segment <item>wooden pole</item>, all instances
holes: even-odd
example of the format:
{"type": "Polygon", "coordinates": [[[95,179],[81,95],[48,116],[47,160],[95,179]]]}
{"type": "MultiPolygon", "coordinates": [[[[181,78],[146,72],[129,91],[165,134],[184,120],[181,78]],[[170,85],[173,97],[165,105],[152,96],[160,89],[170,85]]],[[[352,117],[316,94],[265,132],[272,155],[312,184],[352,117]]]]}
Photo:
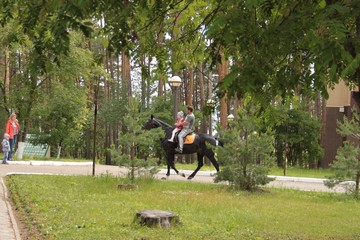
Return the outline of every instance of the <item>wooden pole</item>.
{"type": "Polygon", "coordinates": [[[94,125],[93,142],[93,162],[92,175],[95,176],[95,172],[96,154],[96,140],[97,122],[97,104],[98,96],[99,86],[98,83],[95,87],[94,92],[94,125]]]}

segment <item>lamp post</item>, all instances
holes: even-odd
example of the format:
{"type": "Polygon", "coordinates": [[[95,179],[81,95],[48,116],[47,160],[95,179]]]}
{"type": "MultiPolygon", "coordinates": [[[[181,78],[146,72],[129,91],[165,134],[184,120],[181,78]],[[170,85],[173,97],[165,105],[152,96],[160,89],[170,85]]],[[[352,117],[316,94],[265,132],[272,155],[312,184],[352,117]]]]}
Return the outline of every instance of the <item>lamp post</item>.
{"type": "Polygon", "coordinates": [[[206,104],[210,109],[210,115],[209,130],[209,135],[213,136],[212,135],[212,113],[215,105],[215,101],[211,99],[208,99],[206,103],[206,104]]]}
{"type": "Polygon", "coordinates": [[[174,113],[173,117],[175,123],[176,122],[178,109],[177,91],[178,88],[181,84],[181,78],[178,76],[173,76],[169,81],[170,86],[171,84],[173,94],[174,96],[174,113]]]}

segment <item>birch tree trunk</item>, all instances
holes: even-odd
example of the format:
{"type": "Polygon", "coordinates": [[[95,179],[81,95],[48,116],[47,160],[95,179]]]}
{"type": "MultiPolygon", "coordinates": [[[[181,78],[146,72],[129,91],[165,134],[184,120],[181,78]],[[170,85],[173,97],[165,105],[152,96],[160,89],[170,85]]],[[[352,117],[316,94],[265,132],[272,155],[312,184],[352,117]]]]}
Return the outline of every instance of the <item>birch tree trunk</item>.
{"type": "Polygon", "coordinates": [[[61,154],[61,150],[62,148],[60,144],[58,144],[58,150],[57,155],[57,159],[59,159],[61,154]]]}

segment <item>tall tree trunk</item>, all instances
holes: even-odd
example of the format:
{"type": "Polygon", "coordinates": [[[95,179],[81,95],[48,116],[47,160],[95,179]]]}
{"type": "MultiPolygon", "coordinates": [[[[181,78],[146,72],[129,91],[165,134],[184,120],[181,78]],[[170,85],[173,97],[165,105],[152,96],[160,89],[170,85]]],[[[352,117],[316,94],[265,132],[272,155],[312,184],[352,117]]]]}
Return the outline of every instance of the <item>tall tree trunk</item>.
{"type": "MultiPolygon", "coordinates": [[[[120,71],[120,55],[117,54],[116,57],[116,94],[114,94],[114,97],[118,103],[121,99],[121,90],[120,71]]],[[[116,122],[115,130],[114,135],[114,139],[115,149],[118,149],[119,147],[119,140],[118,142],[119,136],[119,131],[121,127],[121,124],[119,118],[116,122]]]]}
{"type": "Polygon", "coordinates": [[[91,159],[91,131],[89,127],[87,127],[85,131],[85,138],[86,136],[85,145],[85,159],[91,159]]]}
{"type": "MultiPolygon", "coordinates": [[[[199,99],[200,97],[200,109],[202,109],[206,106],[205,97],[204,77],[203,74],[203,64],[201,61],[198,65],[197,78],[199,82],[199,86],[200,94],[199,99]]],[[[206,131],[206,120],[207,116],[203,116],[203,120],[201,124],[200,132],[205,133],[206,131]]]]}
{"type": "Polygon", "coordinates": [[[305,112],[311,113],[311,99],[308,95],[304,96],[306,95],[303,95],[303,99],[305,107],[305,112]]]}
{"type": "MultiPolygon", "coordinates": [[[[146,107],[147,108],[151,107],[150,106],[151,89],[151,82],[150,77],[146,79],[146,107]]],[[[149,75],[150,76],[151,63],[151,57],[150,59],[149,57],[147,65],[148,64],[147,68],[149,72],[149,75]]]]}
{"type": "MultiPolygon", "coordinates": [[[[111,154],[109,150],[111,145],[111,134],[110,123],[107,121],[105,121],[105,164],[107,165],[111,165],[111,154]]],[[[105,103],[108,103],[110,100],[110,82],[108,78],[105,78],[104,81],[104,99],[105,103]]],[[[104,49],[103,52],[103,65],[108,73],[110,72],[109,60],[109,56],[108,52],[104,49]]]]}
{"type": "MultiPolygon", "coordinates": [[[[118,93],[117,89],[119,84],[118,81],[119,77],[117,76],[120,74],[116,73],[117,77],[115,77],[115,74],[116,66],[113,66],[117,63],[117,59],[116,55],[110,54],[109,55],[109,63],[108,63],[110,74],[112,81],[109,85],[110,89],[109,90],[110,95],[109,98],[113,101],[117,100],[118,99],[117,95],[118,93]]],[[[113,143],[116,150],[118,146],[118,121],[114,120],[116,121],[112,121],[109,125],[109,142],[110,142],[109,147],[109,149],[113,143]]]]}
{"type": "MultiPolygon", "coordinates": [[[[91,160],[91,141],[92,137],[91,132],[91,128],[90,124],[86,126],[85,133],[85,158],[89,160],[90,158],[91,160]]],[[[92,110],[94,98],[93,100],[93,87],[92,83],[89,87],[88,85],[88,95],[87,97],[88,101],[87,108],[91,110],[92,110]]]]}
{"type": "Polygon", "coordinates": [[[130,59],[129,59],[127,50],[124,50],[122,53],[122,66],[121,64],[122,72],[122,79],[124,94],[125,99],[131,97],[132,95],[131,78],[131,74],[130,59]]]}
{"type": "MultiPolygon", "coordinates": [[[[222,128],[226,128],[227,126],[228,106],[228,98],[226,93],[220,100],[220,124],[222,128]]],[[[218,68],[219,82],[223,81],[224,77],[228,74],[229,61],[225,59],[225,57],[223,53],[220,53],[221,58],[221,62],[218,64],[218,68]]]]}
{"type": "Polygon", "coordinates": [[[149,76],[148,74],[146,62],[146,58],[143,54],[141,57],[140,55],[141,78],[141,85],[140,108],[141,110],[145,109],[146,105],[146,81],[149,76]]]}
{"type": "Polygon", "coordinates": [[[165,83],[163,77],[159,77],[158,90],[158,96],[164,96],[165,83]]]}
{"type": "Polygon", "coordinates": [[[182,86],[183,84],[182,90],[183,88],[183,97],[185,104],[185,105],[189,105],[190,104],[186,101],[190,98],[188,97],[189,91],[189,82],[187,70],[183,70],[182,73],[183,76],[182,77],[183,82],[182,86]]]}
{"type": "Polygon", "coordinates": [[[194,105],[194,109],[195,111],[196,107],[193,102],[194,84],[194,79],[193,68],[190,68],[188,71],[188,87],[187,91],[188,91],[186,102],[186,105],[194,105]]]}
{"type": "MultiPolygon", "coordinates": [[[[164,79],[161,75],[159,78],[158,91],[158,96],[160,97],[164,96],[164,94],[165,84],[164,79]]],[[[157,43],[161,48],[164,44],[164,33],[161,31],[158,36],[157,39],[157,43]]],[[[164,63],[162,59],[158,59],[158,67],[161,72],[165,72],[165,70],[164,63]]]]}
{"type": "MultiPolygon", "coordinates": [[[[121,67],[122,71],[122,89],[123,96],[122,94],[122,99],[128,99],[132,96],[131,83],[131,74],[130,76],[131,69],[130,64],[130,60],[127,53],[127,50],[123,49],[125,50],[122,53],[122,63],[121,67]]],[[[122,151],[123,154],[128,154],[130,150],[131,149],[123,148],[122,151]]]]}
{"type": "MultiPolygon", "coordinates": [[[[5,49],[5,90],[6,102],[5,104],[9,106],[10,98],[10,56],[10,52],[7,46],[5,49]]],[[[12,110],[11,110],[9,111],[14,111],[12,110]]]]}
{"type": "Polygon", "coordinates": [[[60,144],[58,144],[58,150],[56,159],[60,159],[61,154],[61,150],[62,148],[60,144]]]}
{"type": "MultiPolygon", "coordinates": [[[[321,120],[321,132],[320,141],[321,145],[325,150],[325,146],[326,130],[326,122],[327,124],[326,115],[326,102],[325,98],[323,98],[322,103],[321,120]]],[[[318,162],[318,167],[322,167],[320,165],[321,161],[318,162]]]]}
{"type": "Polygon", "coordinates": [[[315,105],[313,111],[313,115],[317,120],[321,119],[321,97],[320,92],[317,92],[316,98],[315,101],[315,105]]]}
{"type": "Polygon", "coordinates": [[[236,119],[238,114],[237,113],[240,106],[240,101],[237,96],[234,97],[233,110],[234,118],[236,119]]]}
{"type": "MultiPolygon", "coordinates": [[[[90,124],[86,127],[85,132],[85,158],[87,159],[91,159],[91,141],[92,137],[91,132],[91,128],[90,124]]],[[[87,107],[90,111],[92,110],[94,101],[94,97],[93,93],[94,85],[86,82],[88,90],[88,94],[87,98],[88,102],[87,107]]],[[[91,52],[92,48],[92,44],[90,40],[88,40],[88,48],[91,52]]]]}
{"type": "MultiPolygon", "coordinates": [[[[356,100],[357,106],[355,107],[360,108],[360,68],[359,66],[356,70],[355,75],[356,76],[354,76],[357,82],[357,86],[359,90],[358,90],[357,94],[353,94],[357,97],[354,98],[355,102],[356,100]]],[[[360,15],[358,15],[356,19],[356,39],[360,39],[360,15]]],[[[355,58],[357,54],[360,54],[360,53],[359,53],[355,51],[359,49],[356,47],[354,47],[358,44],[352,42],[348,45],[353,45],[349,48],[351,49],[350,52],[354,58],[355,58]]]]}

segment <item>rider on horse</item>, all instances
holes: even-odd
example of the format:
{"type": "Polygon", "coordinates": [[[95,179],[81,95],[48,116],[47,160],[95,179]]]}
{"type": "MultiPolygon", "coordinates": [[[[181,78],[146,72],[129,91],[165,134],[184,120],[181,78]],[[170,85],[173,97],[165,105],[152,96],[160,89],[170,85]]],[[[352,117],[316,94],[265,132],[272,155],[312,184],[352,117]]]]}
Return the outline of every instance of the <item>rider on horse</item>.
{"type": "Polygon", "coordinates": [[[184,117],[184,115],[183,111],[181,111],[177,113],[177,122],[175,123],[175,127],[176,126],[172,132],[172,134],[171,138],[167,141],[172,142],[174,141],[174,139],[176,133],[181,131],[183,127],[180,123],[182,123],[184,120],[183,115],[184,117]]]}
{"type": "Polygon", "coordinates": [[[181,123],[179,124],[184,127],[183,128],[178,135],[179,143],[178,149],[177,147],[175,152],[182,153],[183,150],[184,140],[186,136],[194,131],[195,117],[193,113],[193,107],[191,106],[187,106],[186,109],[186,115],[187,113],[185,120],[181,123]]]}

